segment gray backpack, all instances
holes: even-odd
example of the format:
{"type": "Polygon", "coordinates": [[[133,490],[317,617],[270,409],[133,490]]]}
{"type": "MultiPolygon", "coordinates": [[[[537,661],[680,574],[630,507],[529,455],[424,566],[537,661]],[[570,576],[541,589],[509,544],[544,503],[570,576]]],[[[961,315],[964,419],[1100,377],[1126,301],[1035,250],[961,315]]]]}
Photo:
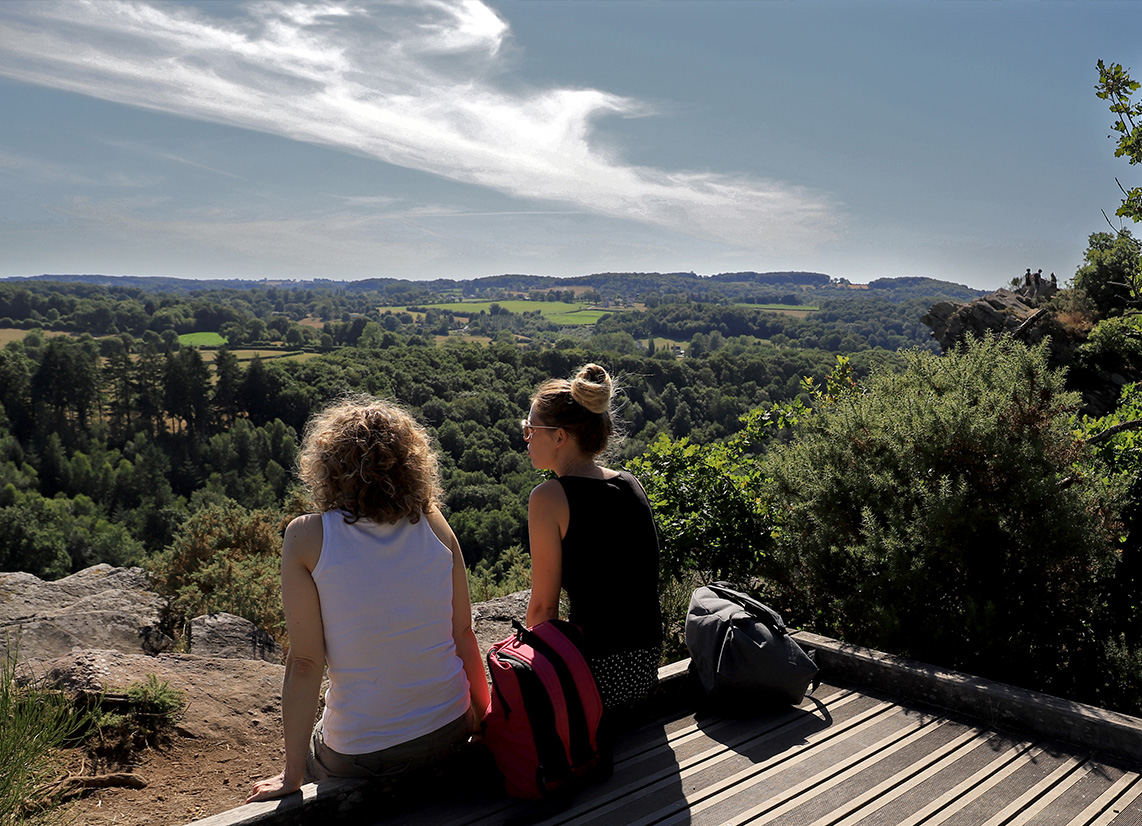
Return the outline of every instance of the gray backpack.
{"type": "Polygon", "coordinates": [[[728,583],[720,582],[697,588],[691,598],[685,625],[686,643],[691,656],[691,670],[697,678],[705,695],[713,702],[724,705],[753,706],[760,702],[800,703],[818,670],[814,662],[789,634],[779,614],[728,583]]]}

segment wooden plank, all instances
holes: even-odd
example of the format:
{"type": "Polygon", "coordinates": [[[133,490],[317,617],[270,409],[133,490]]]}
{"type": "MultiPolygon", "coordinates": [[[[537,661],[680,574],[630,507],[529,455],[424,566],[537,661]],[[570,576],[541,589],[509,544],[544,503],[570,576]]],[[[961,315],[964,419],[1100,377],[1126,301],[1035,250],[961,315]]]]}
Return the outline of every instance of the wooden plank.
{"type": "Polygon", "coordinates": [[[1136,785],[1142,788],[1142,784],[1138,784],[1139,776],[1131,772],[1126,772],[1120,777],[1095,800],[1071,820],[1066,826],[1094,826],[1098,823],[1097,818],[1105,813],[1119,797],[1136,785]]]}
{"type": "MultiPolygon", "coordinates": [[[[926,722],[919,722],[912,727],[903,731],[903,737],[894,741],[892,734],[835,766],[838,770],[834,772],[832,767],[804,780],[792,789],[783,790],[781,801],[775,803],[772,799],[756,805],[727,821],[725,826],[742,826],[747,823],[762,826],[804,805],[806,801],[801,797],[809,792],[820,794],[851,780],[856,774],[865,770],[868,762],[887,758],[911,744],[914,737],[930,735],[926,722]]],[[[830,823],[850,813],[851,809],[847,812],[834,811],[816,821],[817,825],[830,823]]],[[[967,732],[952,741],[956,748],[978,735],[974,732],[967,732]]],[[[938,721],[934,725],[943,725],[948,721],[938,721]]]]}
{"type": "MultiPolygon", "coordinates": [[[[599,818],[604,818],[642,798],[661,793],[670,786],[684,781],[695,774],[739,755],[738,751],[801,732],[822,721],[820,717],[807,713],[776,726],[767,726],[761,731],[748,732],[726,741],[710,741],[699,731],[699,737],[716,744],[675,763],[673,768],[636,778],[621,787],[603,787],[587,791],[564,813],[546,822],[551,826],[559,824],[586,823],[599,818]]],[[[854,702],[869,699],[863,695],[853,693],[845,695],[826,708],[831,715],[854,702]]],[[[858,721],[881,714],[891,707],[890,703],[877,702],[854,717],[858,721]]],[[[827,736],[834,731],[833,726],[806,733],[803,740],[807,741],[815,735],[827,736]]]]}
{"type": "Polygon", "coordinates": [[[949,817],[982,795],[1027,763],[1032,746],[1028,742],[1015,745],[952,789],[896,826],[918,826],[922,823],[929,826],[944,822],[949,817]]]}
{"type": "Polygon", "coordinates": [[[824,818],[820,818],[809,826],[852,826],[905,794],[915,785],[938,774],[962,756],[963,750],[986,739],[987,732],[976,729],[969,729],[928,756],[931,762],[918,764],[913,774],[889,778],[850,801],[848,805],[849,813],[835,812],[824,818]],[[841,815],[841,820],[835,820],[836,813],[841,815]]]}
{"type": "MultiPolygon", "coordinates": [[[[888,708],[889,704],[873,700],[855,691],[841,690],[828,695],[814,710],[795,709],[776,717],[759,720],[724,718],[690,722],[618,750],[614,777],[608,783],[583,789],[569,809],[536,820],[550,826],[565,823],[590,822],[649,795],[660,793],[679,783],[682,772],[698,770],[736,756],[735,749],[748,748],[772,740],[801,733],[815,726],[827,731],[828,720],[853,705],[869,704],[874,708],[888,708]],[[708,733],[715,733],[725,738],[711,748],[708,733]],[[654,769],[653,762],[663,763],[663,756],[669,756],[669,766],[654,769]],[[677,758],[678,752],[690,754],[677,758]]],[[[420,826],[437,823],[452,826],[482,826],[501,823],[506,815],[538,811],[538,807],[501,798],[487,805],[464,806],[454,801],[429,811],[410,812],[399,823],[420,826]]]]}
{"type": "Polygon", "coordinates": [[[1132,804],[1142,795],[1142,782],[1137,782],[1112,803],[1110,807],[1096,820],[1091,822],[1090,826],[1114,826],[1120,823],[1124,826],[1132,826],[1138,823],[1140,818],[1139,809],[1132,804]]]}
{"type": "Polygon", "coordinates": [[[1052,772],[1024,792],[985,822],[982,826],[1022,826],[1043,810],[1043,806],[1065,791],[1069,786],[1063,782],[1069,777],[1071,784],[1081,777],[1081,773],[1075,771],[1087,761],[1088,755],[1080,754],[1068,758],[1052,772]],[[1041,795],[1050,798],[1044,802],[1039,799],[1041,795]]]}
{"type": "Polygon", "coordinates": [[[802,743],[788,750],[753,765],[711,785],[698,788],[655,812],[631,823],[627,826],[648,826],[653,823],[669,824],[690,822],[691,816],[740,792],[740,786],[777,765],[786,770],[818,755],[816,748],[825,743],[832,744],[864,733],[881,722],[881,716],[891,709],[902,711],[891,703],[883,703],[869,709],[846,723],[807,736],[802,743]]]}
{"type": "MultiPolygon", "coordinates": [[[[1064,753],[1026,741],[1013,742],[973,723],[924,712],[888,698],[836,688],[812,708],[751,720],[680,715],[653,722],[617,748],[614,778],[581,791],[564,811],[545,811],[491,795],[454,799],[396,814],[396,822],[408,826],[499,826],[506,818],[531,814],[534,826],[705,826],[759,826],[795,823],[799,826],[863,826],[890,822],[896,826],[936,826],[968,819],[983,826],[1029,826],[1047,821],[1068,826],[1141,826],[1142,777],[1136,772],[1103,767],[1084,754],[1064,753]]],[[[382,816],[377,823],[394,823],[382,816]]]]}

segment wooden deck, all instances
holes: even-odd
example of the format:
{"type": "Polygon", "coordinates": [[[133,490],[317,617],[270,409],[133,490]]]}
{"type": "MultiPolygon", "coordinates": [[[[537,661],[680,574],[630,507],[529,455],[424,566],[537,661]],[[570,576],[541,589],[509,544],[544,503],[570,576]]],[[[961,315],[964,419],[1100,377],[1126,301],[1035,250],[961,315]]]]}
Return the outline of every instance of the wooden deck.
{"type": "Polygon", "coordinates": [[[783,826],[1012,826],[1030,824],[1142,826],[1142,767],[1050,742],[1010,736],[982,727],[975,721],[864,690],[824,685],[799,708],[749,719],[703,717],[683,712],[649,724],[618,739],[614,777],[580,792],[565,810],[545,815],[494,795],[440,789],[440,799],[396,806],[360,821],[380,826],[484,826],[522,817],[538,824],[609,824],[613,826],[779,824],[783,826]]]}
{"type": "Polygon", "coordinates": [[[655,824],[779,824],[783,826],[1040,826],[1142,826],[1142,720],[799,632],[797,640],[814,652],[826,681],[800,705],[745,719],[693,713],[693,692],[684,661],[660,668],[659,712],[645,711],[645,725],[627,721],[628,731],[618,737],[614,776],[579,792],[563,810],[545,810],[508,800],[470,752],[464,764],[442,768],[397,796],[383,795],[370,783],[347,779],[312,785],[282,800],[246,805],[199,820],[190,826],[488,826],[502,824],[648,826],[655,824]]]}

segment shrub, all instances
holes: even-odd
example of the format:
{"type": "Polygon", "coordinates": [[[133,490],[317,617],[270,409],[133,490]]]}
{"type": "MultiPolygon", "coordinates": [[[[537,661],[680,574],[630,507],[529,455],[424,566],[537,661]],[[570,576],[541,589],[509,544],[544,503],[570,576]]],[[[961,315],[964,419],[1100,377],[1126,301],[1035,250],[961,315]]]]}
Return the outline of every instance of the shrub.
{"type": "Polygon", "coordinates": [[[1132,306],[1137,306],[1139,279],[1142,273],[1142,243],[1131,235],[1130,231],[1124,229],[1113,233],[1099,232],[1090,235],[1088,248],[1084,254],[1084,264],[1077,270],[1073,279],[1074,287],[1085,291],[1103,316],[1120,315],[1132,306]]]}
{"type": "Polygon", "coordinates": [[[1102,623],[1103,637],[1108,639],[1108,659],[1123,664],[1135,663],[1134,671],[1114,678],[1121,682],[1123,696],[1133,696],[1132,713],[1142,712],[1142,430],[1137,426],[1142,420],[1142,386],[1129,384],[1122,388],[1119,405],[1115,411],[1101,418],[1084,418],[1079,424],[1079,433],[1093,448],[1092,463],[1087,473],[1113,478],[1127,488],[1120,514],[1124,528],[1118,547],[1113,583],[1108,589],[1106,615],[1102,623]]]}
{"type": "Polygon", "coordinates": [[[876,372],[862,386],[822,399],[816,411],[799,424],[793,441],[766,458],[767,492],[776,524],[775,561],[784,568],[789,597],[813,614],[815,630],[883,650],[1045,690],[1090,696],[1094,667],[1104,654],[1094,632],[1114,561],[1115,495],[1107,481],[1075,471],[1081,448],[1067,428],[1078,399],[1063,389],[1063,376],[1047,368],[1046,344],[1031,350],[1013,340],[988,338],[942,357],[913,351],[901,373],[876,372]]]}
{"type": "Polygon", "coordinates": [[[159,681],[156,675],[148,674],[145,680],[135,682],[125,691],[125,702],[121,703],[122,711],[101,710],[96,720],[100,745],[114,749],[132,749],[147,745],[154,746],[172,729],[185,707],[184,692],[171,688],[168,681],[159,681]]]}
{"type": "Polygon", "coordinates": [[[661,433],[644,454],[629,461],[626,467],[642,482],[655,515],[661,547],[661,573],[664,580],[686,578],[693,573],[709,579],[748,580],[758,573],[770,546],[768,511],[757,495],[757,465],[749,451],[754,439],[761,438],[757,426],[747,426],[746,430],[723,443],[701,445],[684,438],[674,442],[661,433]]]}
{"type": "Polygon", "coordinates": [[[244,617],[270,633],[280,642],[285,642],[285,625],[280,593],[281,515],[270,511],[249,511],[231,500],[207,504],[188,518],[171,544],[146,564],[158,591],[166,596],[176,623],[203,614],[223,611],[244,617]]]}

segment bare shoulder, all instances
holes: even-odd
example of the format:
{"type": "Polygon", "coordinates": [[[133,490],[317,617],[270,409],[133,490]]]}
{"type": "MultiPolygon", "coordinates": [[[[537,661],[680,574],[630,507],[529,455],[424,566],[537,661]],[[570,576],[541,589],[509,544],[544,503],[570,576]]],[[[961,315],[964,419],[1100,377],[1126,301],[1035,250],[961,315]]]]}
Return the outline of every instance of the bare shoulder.
{"type": "Polygon", "coordinates": [[[429,525],[438,539],[450,550],[455,553],[459,551],[459,544],[455,534],[444,516],[438,509],[433,508],[425,513],[425,517],[429,525]]]}
{"type": "Polygon", "coordinates": [[[315,567],[321,551],[323,537],[322,514],[310,513],[295,518],[287,525],[283,542],[283,559],[299,562],[311,570],[315,567]]]}
{"type": "Polygon", "coordinates": [[[549,507],[562,506],[566,507],[567,503],[566,494],[561,484],[555,479],[550,479],[534,487],[529,497],[529,507],[549,507]]]}

